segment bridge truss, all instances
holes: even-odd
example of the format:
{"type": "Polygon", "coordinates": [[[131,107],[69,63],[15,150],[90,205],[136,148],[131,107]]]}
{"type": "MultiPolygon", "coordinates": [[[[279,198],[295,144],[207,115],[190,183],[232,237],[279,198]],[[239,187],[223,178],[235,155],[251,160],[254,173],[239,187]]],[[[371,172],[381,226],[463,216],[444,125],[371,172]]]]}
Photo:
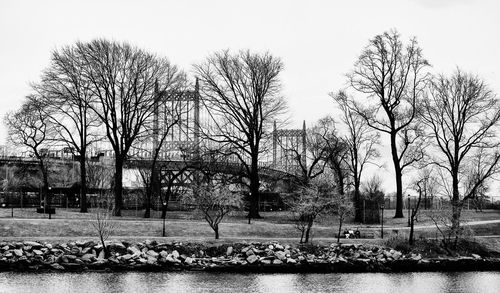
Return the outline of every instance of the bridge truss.
{"type": "MultiPolygon", "coordinates": [[[[174,92],[158,92],[158,98],[161,102],[154,110],[152,131],[147,138],[139,141],[131,151],[125,168],[147,168],[151,163],[154,152],[161,143],[161,148],[158,154],[157,163],[164,185],[175,177],[175,185],[186,185],[195,180],[194,170],[202,165],[200,148],[204,145],[210,144],[206,141],[202,141],[202,133],[204,128],[209,128],[212,123],[213,116],[202,106],[198,80],[193,89],[174,92]],[[173,119],[179,120],[167,131],[167,126],[172,124],[173,119]]],[[[273,180],[297,174],[299,166],[299,159],[305,166],[306,138],[305,121],[302,129],[277,129],[275,122],[270,141],[263,142],[273,147],[268,152],[263,154],[259,166],[263,180],[273,180]]],[[[212,166],[222,173],[236,175],[243,174],[243,167],[238,159],[229,157],[212,166]]],[[[104,164],[112,164],[112,151],[100,149],[95,151],[93,158],[104,164]]],[[[0,165],[11,164],[37,164],[33,158],[14,158],[0,158],[0,165]]],[[[70,159],[55,155],[51,160],[56,164],[75,164],[70,159]]],[[[218,147],[212,144],[211,148],[218,147]]]]}

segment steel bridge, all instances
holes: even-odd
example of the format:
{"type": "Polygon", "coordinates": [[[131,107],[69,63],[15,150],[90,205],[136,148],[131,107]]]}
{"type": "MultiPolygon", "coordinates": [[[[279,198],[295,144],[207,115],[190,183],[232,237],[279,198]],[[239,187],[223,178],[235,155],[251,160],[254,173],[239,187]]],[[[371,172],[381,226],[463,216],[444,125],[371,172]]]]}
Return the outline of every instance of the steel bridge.
{"type": "MultiPolygon", "coordinates": [[[[138,169],[151,167],[153,152],[161,143],[161,147],[156,164],[162,176],[166,178],[182,170],[189,169],[193,170],[201,167],[212,168],[218,172],[235,175],[244,174],[244,167],[240,160],[233,156],[227,157],[222,161],[203,166],[199,158],[200,146],[217,147],[211,142],[203,139],[202,133],[213,124],[212,117],[204,105],[200,95],[198,81],[193,90],[177,92],[158,92],[158,97],[162,102],[155,108],[153,118],[153,131],[146,137],[133,146],[125,165],[126,169],[138,169]],[[178,121],[170,129],[166,129],[177,117],[178,121]],[[187,149],[190,155],[185,155],[187,149]]],[[[304,121],[303,129],[277,129],[275,122],[271,135],[266,143],[270,146],[268,151],[263,153],[259,162],[260,174],[263,180],[275,180],[291,178],[299,174],[298,154],[301,160],[305,160],[306,144],[306,129],[304,121]]],[[[47,163],[53,168],[78,164],[66,147],[56,150],[45,150],[47,163]]],[[[89,155],[89,160],[105,165],[113,164],[113,155],[108,144],[101,144],[94,147],[89,155]]],[[[35,158],[18,156],[5,156],[0,158],[0,168],[12,166],[35,168],[38,162],[35,158]]],[[[194,179],[189,171],[178,178],[178,184],[185,184],[194,179]]]]}

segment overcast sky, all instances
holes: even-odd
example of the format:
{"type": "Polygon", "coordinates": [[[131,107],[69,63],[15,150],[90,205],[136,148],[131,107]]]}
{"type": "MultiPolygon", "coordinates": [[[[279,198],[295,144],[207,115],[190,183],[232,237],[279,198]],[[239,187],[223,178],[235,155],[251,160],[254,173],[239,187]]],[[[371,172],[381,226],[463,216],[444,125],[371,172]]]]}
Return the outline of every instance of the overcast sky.
{"type": "MultiPolygon", "coordinates": [[[[168,57],[172,63],[191,73],[193,64],[201,61],[212,52],[221,49],[267,51],[283,59],[285,68],[282,74],[283,92],[289,104],[293,126],[300,126],[304,119],[309,126],[318,119],[332,112],[333,105],[327,93],[346,87],[345,74],[350,71],[357,57],[370,38],[391,29],[397,29],[405,41],[412,36],[416,36],[425,56],[431,64],[433,73],[448,73],[458,66],[466,71],[475,73],[482,77],[496,93],[500,93],[500,0],[408,0],[300,1],[282,0],[234,1],[197,1],[193,0],[173,1],[67,1],[44,1],[0,0],[0,116],[19,107],[23,97],[30,93],[29,83],[37,81],[43,68],[48,65],[51,51],[79,40],[86,41],[99,37],[128,42],[168,57]]],[[[0,127],[0,144],[4,144],[6,133],[3,123],[0,127]]]]}

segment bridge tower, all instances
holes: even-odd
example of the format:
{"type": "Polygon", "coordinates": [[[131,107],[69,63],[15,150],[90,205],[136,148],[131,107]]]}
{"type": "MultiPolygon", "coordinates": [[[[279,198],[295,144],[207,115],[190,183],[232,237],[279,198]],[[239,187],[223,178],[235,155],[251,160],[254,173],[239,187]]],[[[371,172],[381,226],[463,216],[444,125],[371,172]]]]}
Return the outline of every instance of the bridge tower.
{"type": "Polygon", "coordinates": [[[302,129],[277,129],[276,122],[274,122],[273,133],[273,167],[287,172],[293,173],[298,172],[301,164],[305,169],[307,163],[306,156],[306,125],[304,120],[302,129]]]}
{"type": "Polygon", "coordinates": [[[156,106],[154,110],[153,133],[153,139],[152,144],[153,150],[158,148],[159,140],[164,133],[161,130],[165,131],[172,119],[179,119],[178,123],[171,128],[163,144],[160,157],[163,159],[171,159],[178,158],[179,152],[183,149],[189,149],[193,151],[195,156],[199,153],[200,135],[200,105],[199,82],[197,77],[194,90],[187,90],[166,92],[158,90],[158,84],[155,88],[157,100],[156,106]],[[180,115],[175,117],[173,115],[180,115]]]}
{"type": "Polygon", "coordinates": [[[172,123],[172,119],[179,119],[176,125],[172,126],[161,147],[160,155],[158,159],[162,161],[159,165],[159,171],[161,184],[171,189],[172,185],[181,186],[193,181],[195,174],[189,170],[182,170],[185,164],[183,162],[186,155],[196,158],[200,156],[200,104],[199,81],[197,77],[193,90],[184,90],[165,92],[161,92],[156,89],[159,102],[154,110],[153,133],[153,141],[152,146],[154,149],[158,148],[160,138],[165,134],[166,128],[172,123]],[[169,164],[165,162],[172,162],[169,164]]]}

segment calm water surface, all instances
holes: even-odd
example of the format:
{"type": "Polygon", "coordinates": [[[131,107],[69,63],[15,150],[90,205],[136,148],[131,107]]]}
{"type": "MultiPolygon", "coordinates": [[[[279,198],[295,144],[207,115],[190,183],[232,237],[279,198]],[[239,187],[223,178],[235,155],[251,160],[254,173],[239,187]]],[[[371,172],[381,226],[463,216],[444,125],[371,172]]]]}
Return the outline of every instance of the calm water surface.
{"type": "Polygon", "coordinates": [[[486,293],[491,292],[500,293],[500,272],[435,273],[406,273],[388,274],[376,273],[354,274],[238,274],[187,272],[141,273],[44,273],[37,274],[29,273],[0,273],[0,292],[191,292],[311,292],[430,292],[477,292],[486,293]]]}

